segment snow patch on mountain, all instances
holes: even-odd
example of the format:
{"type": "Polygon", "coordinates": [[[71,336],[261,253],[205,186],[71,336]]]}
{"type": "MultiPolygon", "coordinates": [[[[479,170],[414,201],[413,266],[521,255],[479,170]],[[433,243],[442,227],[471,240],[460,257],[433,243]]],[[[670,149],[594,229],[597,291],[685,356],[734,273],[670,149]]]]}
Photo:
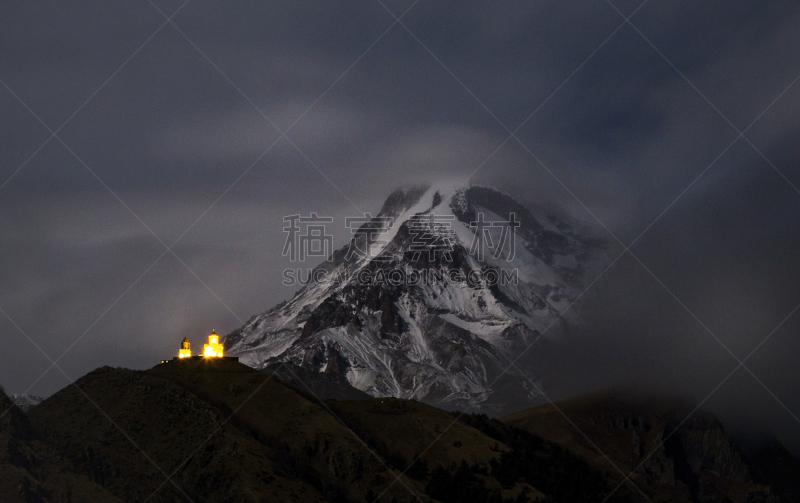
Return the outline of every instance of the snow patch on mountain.
{"type": "Polygon", "coordinates": [[[25,394],[10,394],[9,396],[13,403],[18,407],[24,412],[28,412],[34,407],[38,405],[46,399],[40,396],[25,394]]]}

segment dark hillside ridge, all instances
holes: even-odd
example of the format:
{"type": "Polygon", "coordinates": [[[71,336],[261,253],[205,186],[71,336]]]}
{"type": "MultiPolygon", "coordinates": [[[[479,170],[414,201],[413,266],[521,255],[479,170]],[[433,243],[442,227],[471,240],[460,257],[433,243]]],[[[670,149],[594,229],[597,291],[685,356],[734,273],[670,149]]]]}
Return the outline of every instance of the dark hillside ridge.
{"type": "Polygon", "coordinates": [[[552,405],[545,405],[512,414],[501,419],[503,423],[516,427],[560,444],[585,461],[609,474],[613,478],[622,481],[620,470],[626,474],[635,470],[632,480],[655,501],[704,502],[728,501],[739,502],[800,502],[800,464],[778,443],[766,448],[752,448],[731,440],[718,420],[710,414],[700,411],[686,419],[692,408],[677,400],[632,398],[614,392],[579,397],[552,405]]]}
{"type": "Polygon", "coordinates": [[[66,501],[89,501],[118,503],[122,501],[106,491],[84,474],[62,470],[59,464],[59,452],[50,445],[41,441],[36,430],[27,416],[0,388],[0,500],[4,503],[66,501]]]}
{"type": "MultiPolygon", "coordinates": [[[[566,428],[540,407],[502,420],[447,411],[413,400],[389,398],[346,399],[354,391],[325,382],[291,387],[281,382],[287,375],[255,370],[232,360],[200,360],[163,364],[143,372],[102,366],[25,413],[0,391],[0,502],[174,502],[189,498],[196,502],[390,502],[492,502],[637,503],[647,501],[639,489],[653,502],[676,501],[794,502],[799,463],[777,446],[769,450],[749,450],[746,456],[733,448],[716,420],[704,415],[682,427],[651,466],[615,491],[621,477],[596,461],[566,428]],[[667,483],[656,483],[651,468],[659,465],[667,483]]],[[[568,414],[594,420],[595,428],[585,427],[595,442],[610,448],[617,443],[625,449],[611,452],[618,463],[634,463],[632,456],[634,431],[646,450],[670,423],[665,414],[651,416],[616,403],[579,400],[562,404],[568,414]]],[[[308,378],[284,367],[296,379],[308,378]]]]}

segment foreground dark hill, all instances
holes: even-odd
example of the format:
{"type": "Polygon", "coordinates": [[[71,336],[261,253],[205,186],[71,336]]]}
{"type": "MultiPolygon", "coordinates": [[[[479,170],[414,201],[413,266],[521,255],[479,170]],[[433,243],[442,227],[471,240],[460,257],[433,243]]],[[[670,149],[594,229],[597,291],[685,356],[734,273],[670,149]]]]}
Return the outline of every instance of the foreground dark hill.
{"type": "MultiPolygon", "coordinates": [[[[278,375],[255,370],[235,362],[201,360],[160,365],[144,372],[103,366],[34,407],[27,415],[0,392],[0,502],[188,502],[379,501],[408,502],[599,501],[612,489],[606,475],[558,446],[524,433],[522,442],[502,423],[479,416],[466,416],[475,424],[459,421],[456,415],[418,402],[398,399],[318,400],[316,395],[363,398],[357,391],[324,383],[301,384],[296,368],[284,367],[278,375]],[[276,375],[294,376],[296,388],[281,382],[276,375]],[[539,468],[533,473],[519,463],[520,459],[539,468]]],[[[623,490],[611,501],[631,501],[623,490]]]]}
{"type": "Polygon", "coordinates": [[[655,502],[713,502],[800,501],[800,465],[777,441],[770,445],[753,448],[731,439],[717,418],[699,411],[686,420],[691,408],[676,400],[624,397],[616,392],[583,396],[518,412],[503,418],[503,422],[561,445],[593,466],[604,471],[619,484],[632,472],[631,481],[655,502]]]}
{"type": "Polygon", "coordinates": [[[78,472],[61,469],[60,452],[39,439],[25,414],[0,390],[0,501],[7,502],[78,501],[121,502],[85,475],[78,472]],[[54,499],[52,495],[58,495],[59,499],[54,499]]]}
{"type": "MultiPolygon", "coordinates": [[[[717,423],[710,418],[681,433],[682,459],[667,447],[658,459],[664,476],[656,484],[647,473],[613,491],[621,479],[571,432],[568,423],[539,408],[500,420],[448,412],[412,400],[364,398],[344,383],[304,381],[297,367],[284,367],[276,374],[255,370],[233,361],[196,361],[162,364],[144,372],[103,366],[24,413],[0,392],[0,501],[5,502],[307,502],[409,502],[414,501],[452,503],[534,501],[562,503],[672,501],[795,501],[787,489],[800,472],[793,463],[779,462],[763,451],[746,456],[733,450],[717,423]],[[686,480],[683,458],[691,467],[699,452],[702,470],[695,483],[686,480]],[[709,486],[731,491],[706,491],[709,486]]],[[[635,436],[628,430],[647,426],[649,419],[635,420],[616,404],[607,406],[609,416],[594,416],[597,404],[581,400],[563,405],[621,466],[630,467],[636,463],[633,438],[639,438],[645,452],[663,433],[661,418],[635,436]]]]}
{"type": "MultiPolygon", "coordinates": [[[[235,362],[202,360],[161,365],[144,372],[103,367],[78,380],[77,387],[67,387],[35,408],[30,414],[30,423],[39,436],[62,456],[59,469],[81,474],[123,501],[332,501],[361,500],[368,489],[380,490],[397,476],[382,460],[372,455],[360,441],[322,407],[266,375],[235,362]]],[[[387,493],[398,501],[414,500],[403,484],[421,493],[420,483],[404,478],[387,493]]],[[[52,501],[61,501],[63,494],[52,493],[52,501]]]]}

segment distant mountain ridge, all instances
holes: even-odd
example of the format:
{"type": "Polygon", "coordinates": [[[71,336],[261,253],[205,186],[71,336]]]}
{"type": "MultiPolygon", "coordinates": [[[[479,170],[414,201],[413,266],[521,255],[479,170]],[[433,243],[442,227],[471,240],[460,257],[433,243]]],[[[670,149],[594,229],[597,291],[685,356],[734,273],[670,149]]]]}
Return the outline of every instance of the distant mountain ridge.
{"type": "Polygon", "coordinates": [[[23,412],[28,412],[34,407],[43,401],[45,398],[40,396],[25,394],[10,394],[9,397],[23,412]]]}
{"type": "Polygon", "coordinates": [[[562,217],[527,208],[507,195],[487,187],[453,188],[435,186],[398,190],[390,195],[378,214],[348,244],[314,269],[316,276],[336,278],[335,282],[309,282],[287,301],[249,320],[244,326],[224,337],[225,352],[258,369],[286,361],[313,372],[340,375],[356,388],[371,395],[411,398],[446,407],[464,407],[472,403],[493,412],[504,411],[503,398],[532,399],[537,395],[513,370],[504,373],[510,361],[531,343],[548,344],[547,339],[579,319],[580,315],[570,304],[608,262],[606,242],[580,232],[562,217]],[[409,281],[426,274],[438,281],[409,281]],[[367,252],[359,257],[351,252],[353,248],[367,252]],[[421,244],[420,229],[425,232],[426,244],[421,244]],[[464,281],[446,281],[451,275],[464,281]]]}

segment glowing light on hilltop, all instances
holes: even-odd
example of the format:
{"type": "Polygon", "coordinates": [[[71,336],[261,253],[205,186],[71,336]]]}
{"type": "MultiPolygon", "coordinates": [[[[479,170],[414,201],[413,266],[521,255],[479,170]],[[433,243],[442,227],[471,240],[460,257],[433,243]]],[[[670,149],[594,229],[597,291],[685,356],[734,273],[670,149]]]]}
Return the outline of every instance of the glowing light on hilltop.
{"type": "MultiPolygon", "coordinates": [[[[238,357],[224,357],[224,349],[223,344],[220,344],[219,337],[213,329],[209,337],[208,343],[204,345],[203,351],[196,356],[192,356],[191,346],[188,338],[184,337],[177,357],[174,357],[171,361],[187,360],[196,360],[202,358],[224,358],[231,361],[238,361],[238,357]]],[[[171,360],[161,360],[161,364],[168,364],[171,360]]]]}
{"type": "Polygon", "coordinates": [[[219,337],[213,329],[211,334],[209,336],[209,343],[204,345],[204,349],[203,356],[208,357],[223,357],[223,346],[219,342],[219,337]]]}
{"type": "Polygon", "coordinates": [[[182,341],[181,345],[181,349],[179,351],[179,358],[185,358],[193,356],[191,354],[190,343],[186,337],[182,341]]]}

